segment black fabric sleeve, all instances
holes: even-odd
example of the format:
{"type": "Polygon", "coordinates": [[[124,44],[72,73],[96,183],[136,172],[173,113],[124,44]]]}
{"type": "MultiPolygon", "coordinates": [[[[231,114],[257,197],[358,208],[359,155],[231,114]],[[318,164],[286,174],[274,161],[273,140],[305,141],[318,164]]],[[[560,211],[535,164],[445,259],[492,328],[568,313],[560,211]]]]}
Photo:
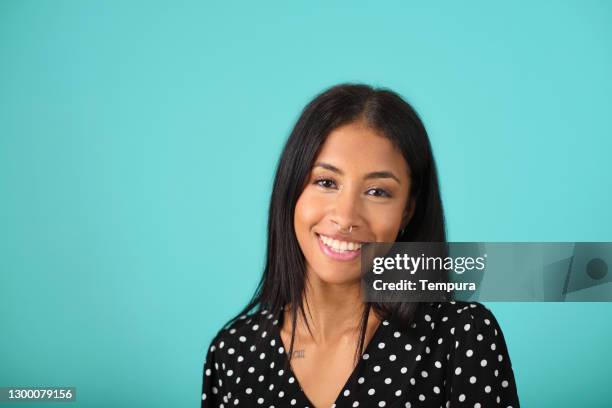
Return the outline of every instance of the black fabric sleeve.
{"type": "Polygon", "coordinates": [[[486,307],[479,303],[471,303],[456,310],[458,315],[455,326],[450,330],[455,342],[451,347],[449,370],[448,377],[451,383],[446,385],[447,407],[468,407],[473,408],[498,407],[509,407],[516,408],[520,406],[512,367],[505,340],[500,327],[493,314],[486,307]]]}
{"type": "Polygon", "coordinates": [[[226,388],[224,371],[225,365],[221,358],[224,344],[220,337],[221,333],[218,333],[212,341],[208,349],[203,372],[202,398],[201,408],[223,408],[228,406],[228,396],[225,390],[226,388]]]}

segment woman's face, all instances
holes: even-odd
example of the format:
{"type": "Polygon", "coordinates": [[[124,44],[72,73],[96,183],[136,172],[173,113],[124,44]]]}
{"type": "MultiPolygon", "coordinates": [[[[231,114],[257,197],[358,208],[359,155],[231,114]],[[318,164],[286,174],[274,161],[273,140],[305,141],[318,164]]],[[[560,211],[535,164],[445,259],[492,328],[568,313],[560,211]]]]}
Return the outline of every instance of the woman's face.
{"type": "Polygon", "coordinates": [[[298,242],[305,257],[309,280],[314,278],[329,283],[347,283],[360,279],[360,244],[364,242],[394,242],[401,228],[406,225],[415,208],[409,199],[410,187],[409,167],[402,155],[386,137],[359,121],[342,126],[330,133],[316,158],[307,184],[296,203],[294,224],[298,242]]]}

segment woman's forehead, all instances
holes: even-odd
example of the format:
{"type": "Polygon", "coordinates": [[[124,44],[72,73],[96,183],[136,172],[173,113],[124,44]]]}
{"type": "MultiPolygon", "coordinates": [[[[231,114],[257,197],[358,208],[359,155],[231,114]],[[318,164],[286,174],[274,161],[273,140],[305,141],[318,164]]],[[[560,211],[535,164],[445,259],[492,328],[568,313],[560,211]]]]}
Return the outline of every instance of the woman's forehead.
{"type": "Polygon", "coordinates": [[[324,162],[332,165],[340,169],[346,168],[346,171],[354,171],[366,173],[374,171],[387,170],[394,170],[399,173],[406,174],[408,170],[408,165],[401,153],[390,140],[379,132],[359,122],[354,122],[338,128],[330,133],[316,158],[315,163],[324,162]]]}

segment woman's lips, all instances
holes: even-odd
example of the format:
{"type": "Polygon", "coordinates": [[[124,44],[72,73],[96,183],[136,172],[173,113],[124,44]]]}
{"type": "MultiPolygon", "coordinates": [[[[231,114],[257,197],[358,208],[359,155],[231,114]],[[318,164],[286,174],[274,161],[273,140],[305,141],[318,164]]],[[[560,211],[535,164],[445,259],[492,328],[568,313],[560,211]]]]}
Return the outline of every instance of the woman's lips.
{"type": "Polygon", "coordinates": [[[335,260],[342,261],[350,261],[355,259],[360,256],[361,251],[360,249],[343,251],[340,252],[335,250],[323,243],[319,234],[316,234],[318,242],[322,252],[327,256],[335,260]]]}

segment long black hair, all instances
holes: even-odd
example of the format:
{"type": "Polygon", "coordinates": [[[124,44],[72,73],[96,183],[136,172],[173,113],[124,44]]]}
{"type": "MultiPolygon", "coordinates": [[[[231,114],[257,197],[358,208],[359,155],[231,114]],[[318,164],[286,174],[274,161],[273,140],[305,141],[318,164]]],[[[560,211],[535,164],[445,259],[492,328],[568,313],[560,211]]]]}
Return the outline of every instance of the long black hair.
{"type": "MultiPolygon", "coordinates": [[[[304,108],[287,141],[277,166],[270,204],[267,234],[267,257],[263,274],[254,295],[248,304],[230,323],[255,311],[278,315],[286,305],[290,307],[292,326],[291,339],[287,361],[292,357],[297,317],[299,312],[308,326],[303,301],[306,277],[305,259],[298,242],[294,228],[294,213],[296,204],[309,178],[314,160],[329,134],[338,127],[360,120],[387,137],[402,154],[411,171],[411,197],[415,203],[415,210],[409,222],[397,237],[395,241],[434,242],[446,242],[445,224],[436,168],[429,139],[423,123],[413,108],[397,94],[390,90],[359,84],[341,84],[328,89],[317,96],[304,108]]],[[[411,323],[417,309],[418,303],[398,302],[394,303],[366,303],[361,320],[356,356],[363,352],[365,332],[371,307],[379,318],[384,319],[394,316],[404,328],[411,323]]]]}

